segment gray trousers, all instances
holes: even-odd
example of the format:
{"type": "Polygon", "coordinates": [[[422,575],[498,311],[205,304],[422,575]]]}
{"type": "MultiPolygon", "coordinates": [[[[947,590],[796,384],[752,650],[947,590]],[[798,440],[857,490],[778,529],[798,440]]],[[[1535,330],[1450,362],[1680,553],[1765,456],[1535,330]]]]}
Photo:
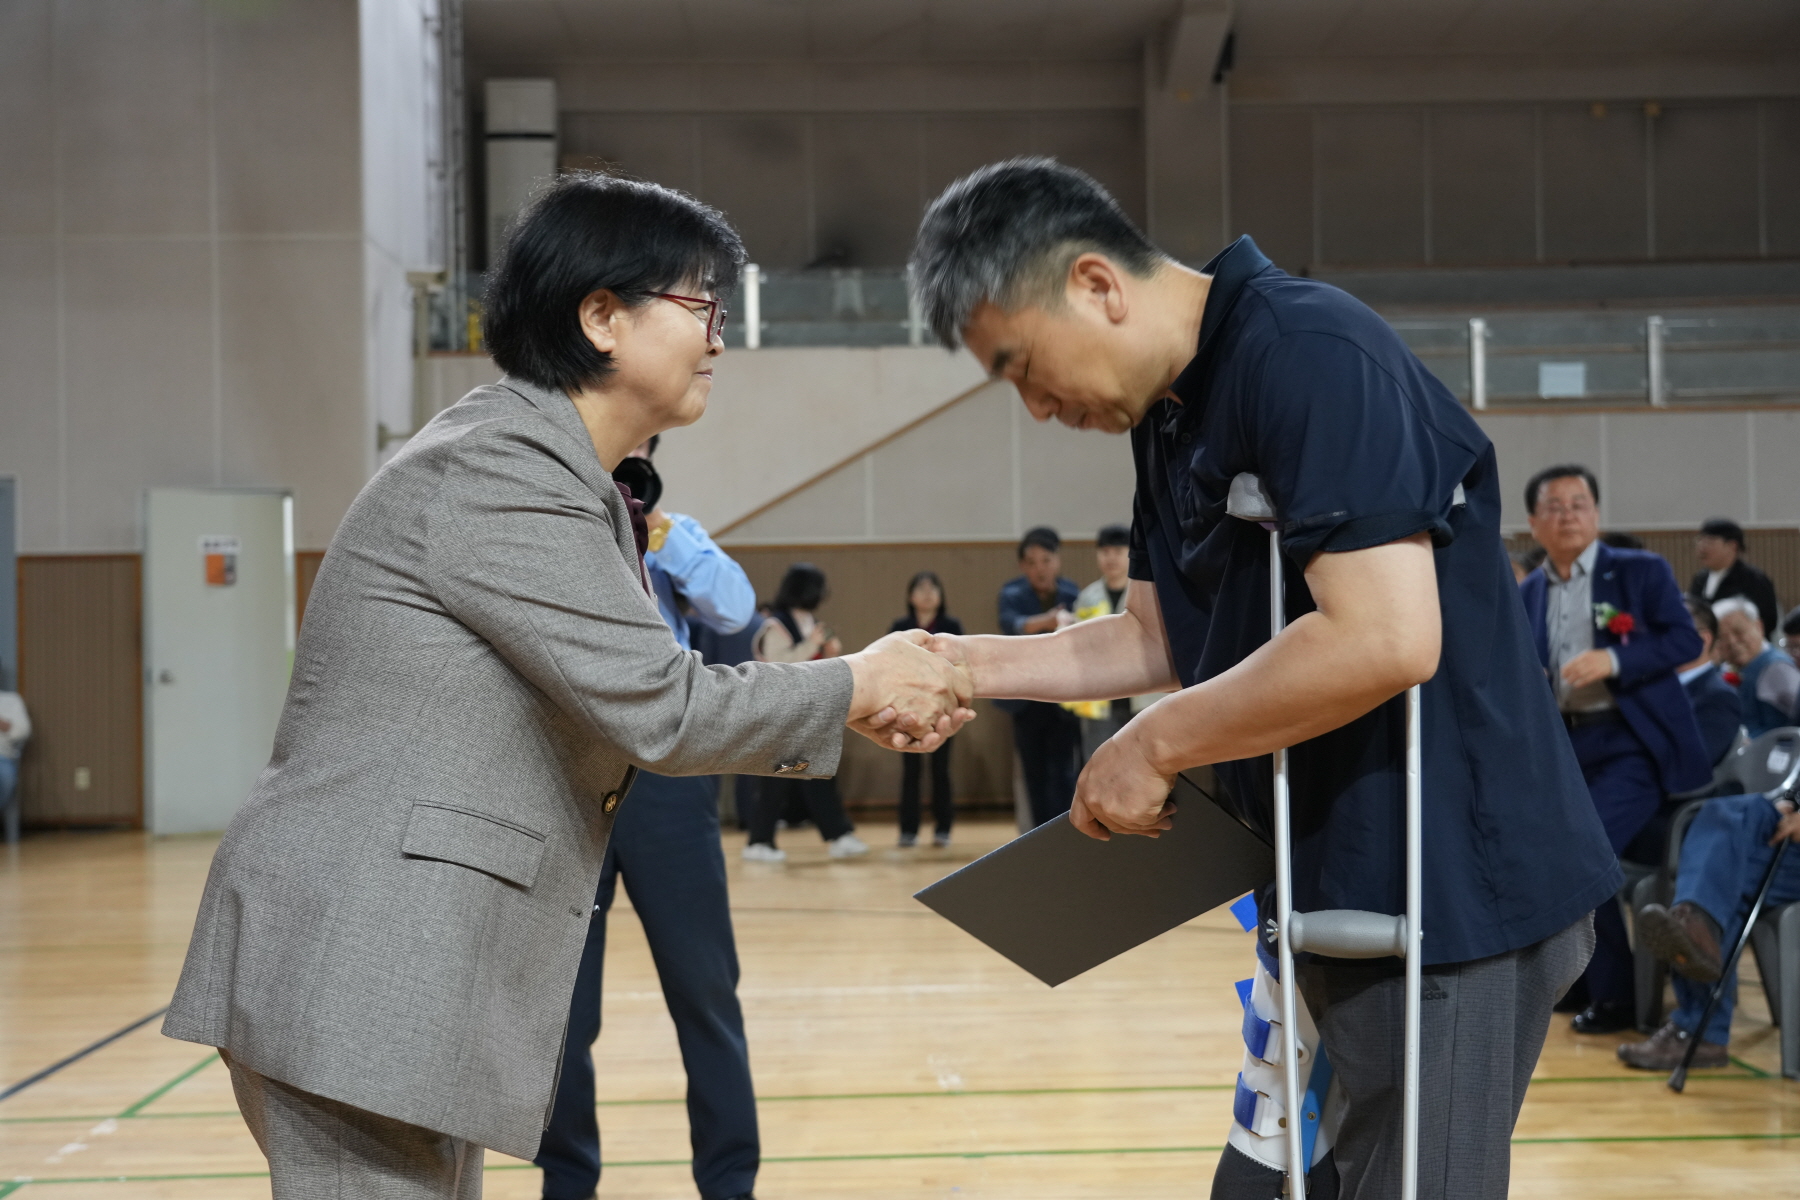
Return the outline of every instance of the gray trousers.
{"type": "Polygon", "coordinates": [[[273,1200],[477,1200],[481,1197],[483,1148],[478,1145],[311,1094],[229,1062],[232,1084],[242,1116],[270,1165],[273,1200]]]}
{"type": "MultiPolygon", "coordinates": [[[[1426,968],[1422,988],[1419,1200],[1504,1200],[1508,1195],[1512,1133],[1549,1026],[1552,1006],[1584,971],[1595,945],[1591,915],[1537,944],[1484,959],[1426,968]]],[[[1348,1104],[1329,1160],[1310,1172],[1308,1196],[1344,1200],[1390,1200],[1400,1194],[1403,1111],[1404,973],[1399,959],[1313,961],[1297,965],[1296,976],[1348,1104]],[[1336,1180],[1319,1178],[1334,1161],[1336,1180]]],[[[1227,1147],[1212,1189],[1213,1200],[1270,1200],[1284,1193],[1283,1175],[1227,1147]]]]}
{"type": "MultiPolygon", "coordinates": [[[[1537,944],[1489,958],[1426,969],[1422,999],[1419,1194],[1421,1200],[1505,1200],[1508,1193],[1512,1133],[1551,1020],[1553,1005],[1584,971],[1596,944],[1591,915],[1537,944]]],[[[1296,968],[1296,974],[1348,1103],[1334,1147],[1341,1200],[1386,1200],[1400,1193],[1404,979],[1398,959],[1314,963],[1296,968]]]]}

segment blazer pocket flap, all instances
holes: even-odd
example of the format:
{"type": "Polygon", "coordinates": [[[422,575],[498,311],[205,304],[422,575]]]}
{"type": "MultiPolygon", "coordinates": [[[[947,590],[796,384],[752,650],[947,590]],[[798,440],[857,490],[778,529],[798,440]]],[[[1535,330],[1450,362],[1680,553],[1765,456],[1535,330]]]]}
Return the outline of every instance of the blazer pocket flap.
{"type": "Polygon", "coordinates": [[[444,861],[474,869],[526,889],[532,888],[544,853],[545,837],[517,826],[470,811],[415,802],[412,809],[401,850],[407,856],[444,861]]]}

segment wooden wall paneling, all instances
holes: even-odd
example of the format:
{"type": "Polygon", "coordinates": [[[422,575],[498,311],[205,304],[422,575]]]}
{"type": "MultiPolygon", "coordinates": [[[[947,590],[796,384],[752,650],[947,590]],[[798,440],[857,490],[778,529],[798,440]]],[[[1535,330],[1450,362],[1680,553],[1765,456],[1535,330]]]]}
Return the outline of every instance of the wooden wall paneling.
{"type": "Polygon", "coordinates": [[[136,554],[32,555],[19,558],[21,656],[20,689],[32,715],[35,734],[23,757],[22,819],[28,826],[143,825],[143,678],[141,636],[141,557],[136,554]]]}

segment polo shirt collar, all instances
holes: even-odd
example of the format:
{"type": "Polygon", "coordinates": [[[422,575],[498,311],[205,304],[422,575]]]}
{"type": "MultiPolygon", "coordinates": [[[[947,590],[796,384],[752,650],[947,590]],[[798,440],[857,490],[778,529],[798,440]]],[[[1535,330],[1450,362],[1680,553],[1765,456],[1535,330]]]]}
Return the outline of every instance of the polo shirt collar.
{"type": "Polygon", "coordinates": [[[1169,389],[1182,403],[1184,410],[1193,407],[1201,400],[1203,380],[1220,329],[1225,323],[1247,281],[1272,265],[1248,235],[1242,235],[1203,266],[1200,271],[1212,279],[1205,304],[1196,354],[1169,389]]]}

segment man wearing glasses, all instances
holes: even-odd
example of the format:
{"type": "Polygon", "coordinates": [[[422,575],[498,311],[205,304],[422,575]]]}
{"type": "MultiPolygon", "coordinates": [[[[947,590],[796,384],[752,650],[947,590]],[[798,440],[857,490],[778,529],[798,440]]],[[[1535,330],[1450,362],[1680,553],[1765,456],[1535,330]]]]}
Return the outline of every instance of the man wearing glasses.
{"type": "MultiPolygon", "coordinates": [[[[1668,562],[1652,552],[1613,549],[1599,540],[1599,482],[1586,467],[1572,464],[1548,467],[1532,477],[1525,490],[1531,533],[1547,552],[1546,562],[1519,585],[1539,654],[1595,805],[1614,852],[1633,860],[1657,861],[1662,847],[1633,844],[1648,827],[1666,795],[1699,787],[1709,779],[1711,765],[1677,670],[1698,655],[1702,645],[1668,562]]],[[[1632,958],[1622,918],[1615,903],[1601,903],[1595,914],[1596,950],[1583,978],[1564,1000],[1565,1008],[1582,1007],[1572,1024],[1578,1034],[1619,1032],[1634,1026],[1632,958]]]]}

